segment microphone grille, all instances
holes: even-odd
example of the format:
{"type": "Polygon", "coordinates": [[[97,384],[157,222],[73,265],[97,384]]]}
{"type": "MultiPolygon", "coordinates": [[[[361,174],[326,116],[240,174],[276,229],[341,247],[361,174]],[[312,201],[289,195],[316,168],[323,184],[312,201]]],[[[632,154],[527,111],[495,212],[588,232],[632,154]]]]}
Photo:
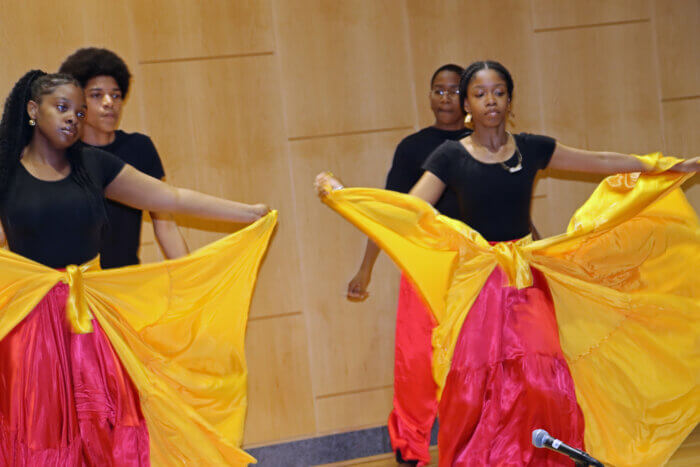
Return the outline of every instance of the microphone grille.
{"type": "Polygon", "coordinates": [[[535,447],[540,448],[544,447],[544,442],[550,435],[543,429],[537,429],[532,432],[532,443],[535,447]]]}

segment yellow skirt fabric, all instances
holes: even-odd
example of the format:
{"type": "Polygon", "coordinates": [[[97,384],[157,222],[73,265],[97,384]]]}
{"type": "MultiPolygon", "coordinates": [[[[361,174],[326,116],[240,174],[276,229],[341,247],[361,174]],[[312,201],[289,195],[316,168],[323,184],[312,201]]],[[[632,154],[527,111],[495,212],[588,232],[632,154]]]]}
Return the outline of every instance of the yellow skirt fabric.
{"type": "Polygon", "coordinates": [[[258,270],[276,223],[277,213],[273,212],[252,225],[182,258],[163,262],[101,271],[96,261],[80,266],[70,266],[64,271],[54,270],[5,250],[0,250],[0,340],[24,319],[51,288],[61,280],[71,286],[66,313],[75,333],[92,332],[91,319],[97,319],[138,391],[142,411],[148,427],[152,465],[246,465],[256,460],[240,449],[247,402],[247,370],[244,352],[244,341],[249,307],[258,270]]]}
{"type": "MultiPolygon", "coordinates": [[[[464,318],[496,264],[506,271],[510,284],[519,288],[531,285],[530,265],[545,275],[554,300],[562,348],[575,382],[577,399],[585,417],[585,447],[596,457],[611,465],[662,465],[700,420],[700,278],[696,269],[700,259],[700,230],[697,216],[678,187],[690,176],[664,171],[653,175],[625,174],[606,178],[573,217],[565,234],[533,242],[529,237],[514,242],[491,245],[466,224],[440,215],[432,206],[414,197],[384,190],[357,188],[333,191],[323,201],[368,235],[389,254],[416,285],[438,322],[433,337],[435,379],[441,391],[450,368],[452,355],[464,318]]],[[[657,167],[671,167],[677,160],[656,154],[644,157],[657,167]]]]}

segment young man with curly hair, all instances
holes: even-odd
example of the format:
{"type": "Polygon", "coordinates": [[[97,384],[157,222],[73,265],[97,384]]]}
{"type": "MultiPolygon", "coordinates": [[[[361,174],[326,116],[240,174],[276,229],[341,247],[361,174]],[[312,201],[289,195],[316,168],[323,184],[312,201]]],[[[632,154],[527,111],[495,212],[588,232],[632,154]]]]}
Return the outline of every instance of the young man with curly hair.
{"type": "MultiPolygon", "coordinates": [[[[164,179],[165,175],[157,150],[149,137],[139,133],[127,133],[118,129],[124,101],[128,93],[131,75],[124,61],[112,51],[99,48],[82,48],[70,55],[62,64],[59,71],[71,75],[77,79],[84,89],[87,109],[83,133],[81,139],[83,143],[108,151],[139,170],[155,178],[164,179]]],[[[103,268],[113,268],[139,263],[138,253],[143,212],[108,200],[107,209],[109,224],[105,232],[100,255],[103,268]]],[[[171,214],[151,213],[155,237],[168,260],[188,254],[187,246],[171,214]]]]}

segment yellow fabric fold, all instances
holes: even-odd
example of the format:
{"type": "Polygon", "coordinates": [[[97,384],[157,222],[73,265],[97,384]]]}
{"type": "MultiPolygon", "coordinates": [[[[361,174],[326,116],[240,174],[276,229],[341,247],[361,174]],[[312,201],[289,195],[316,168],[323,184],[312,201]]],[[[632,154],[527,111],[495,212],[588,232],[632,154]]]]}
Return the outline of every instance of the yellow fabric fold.
{"type": "MultiPolygon", "coordinates": [[[[422,200],[406,195],[373,189],[345,189],[331,192],[324,201],[376,241],[410,277],[430,307],[438,323],[433,335],[435,381],[443,388],[461,326],[489,274],[497,264],[506,271],[511,287],[526,287],[531,283],[530,266],[543,272],[553,295],[562,347],[576,385],[577,397],[586,422],[585,440],[588,451],[611,465],[659,465],[666,461],[700,419],[700,281],[693,266],[700,260],[700,232],[697,217],[678,188],[690,175],[666,172],[652,175],[626,174],[606,178],[573,217],[565,234],[533,242],[528,239],[490,246],[478,233],[458,221],[445,218],[422,200]]],[[[649,156],[660,167],[672,167],[679,159],[649,156]]]]}
{"type": "Polygon", "coordinates": [[[66,314],[69,322],[74,333],[83,334],[93,332],[92,319],[93,317],[89,310],[85,296],[83,273],[90,269],[100,269],[99,257],[96,258],[80,266],[74,265],[69,265],[66,269],[65,275],[63,282],[69,285],[69,296],[66,305],[66,314]]]}
{"type": "Polygon", "coordinates": [[[4,250],[0,250],[0,339],[22,320],[56,283],[63,280],[71,286],[70,296],[73,304],[66,308],[78,333],[87,330],[85,323],[90,312],[97,319],[139,392],[141,406],[149,432],[152,465],[245,465],[256,460],[240,449],[247,401],[246,391],[247,373],[244,351],[244,340],[250,302],[258,270],[276,223],[278,213],[274,212],[243,229],[182,258],[163,262],[102,271],[85,265],[67,268],[66,272],[50,269],[4,250]]]}

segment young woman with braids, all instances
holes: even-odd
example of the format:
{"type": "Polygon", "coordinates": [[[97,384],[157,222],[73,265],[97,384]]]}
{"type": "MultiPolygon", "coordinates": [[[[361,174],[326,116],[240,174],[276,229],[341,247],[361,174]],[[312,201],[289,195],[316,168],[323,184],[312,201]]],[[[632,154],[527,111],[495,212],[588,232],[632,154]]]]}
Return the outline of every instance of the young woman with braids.
{"type": "MultiPolygon", "coordinates": [[[[635,294],[637,290],[652,286],[654,277],[641,272],[614,273],[616,267],[661,267],[664,247],[651,252],[632,246],[639,230],[657,218],[651,212],[642,221],[634,217],[635,196],[649,204],[643,187],[657,188],[682,176],[634,177],[603,184],[577,214],[566,235],[533,243],[524,238],[530,233],[529,213],[535,174],[544,168],[605,174],[627,173],[698,172],[699,160],[657,159],[571,148],[545,136],[522,133],[513,135],[506,131],[506,120],[513,97],[514,83],[507,69],[495,61],[474,62],[463,72],[459,86],[461,103],[473,122],[474,132],[459,141],[445,141],[424,163],[425,172],[409,193],[433,205],[447,188],[458,194],[461,225],[442,220],[415,200],[379,190],[361,189],[343,190],[342,184],[329,173],[318,174],[315,187],[324,201],[377,240],[413,278],[440,322],[433,338],[436,381],[442,390],[438,411],[440,423],[439,456],[440,466],[507,465],[566,465],[564,456],[531,446],[530,435],[535,428],[543,428],[573,447],[584,448],[584,411],[592,446],[608,462],[635,462],[628,459],[666,458],[694,425],[700,412],[686,405],[698,391],[685,392],[686,361],[693,362],[683,343],[691,341],[677,334],[697,329],[697,318],[666,332],[663,325],[680,320],[695,306],[672,294],[697,294],[697,281],[679,274],[677,282],[661,285],[655,295],[635,294]],[[675,335],[669,342],[676,347],[677,372],[651,356],[647,368],[634,367],[634,361],[662,346],[629,350],[651,335],[659,342],[675,335]],[[556,316],[549,288],[556,286],[556,300],[576,296],[576,300],[563,303],[589,306],[556,316]],[[668,385],[656,387],[633,379],[645,371],[665,371],[668,385]],[[584,316],[598,308],[607,310],[598,318],[612,322],[605,346],[596,340],[606,325],[584,316]],[[670,401],[676,404],[663,417],[649,409],[670,401]],[[641,317],[626,322],[630,311],[613,307],[622,300],[641,317]],[[614,443],[604,432],[617,426],[616,435],[630,435],[614,443]],[[670,317],[658,319],[660,303],[669,303],[670,317]],[[568,275],[578,274],[562,290],[557,282],[568,275]],[[624,253],[643,255],[637,260],[618,259],[624,253]],[[592,340],[588,347],[571,341],[572,337],[592,340]],[[615,424],[599,423],[607,417],[617,417],[615,424]],[[645,308],[652,295],[662,301],[645,308]],[[603,372],[580,379],[585,370],[603,372]],[[615,198],[629,191],[630,202],[615,198]],[[454,251],[460,261],[452,264],[449,252],[454,251]],[[637,323],[652,323],[643,332],[637,323]],[[598,242],[594,248],[582,242],[598,242]],[[574,332],[588,325],[587,332],[574,332]],[[560,344],[560,329],[566,332],[560,344]],[[620,325],[612,319],[620,314],[620,325]]],[[[640,235],[640,245],[663,245],[672,253],[680,238],[685,254],[697,252],[697,222],[682,203],[671,206],[689,217],[672,227],[674,216],[658,215],[659,228],[640,235]],[[674,234],[664,239],[665,228],[674,234]]]]}
{"type": "MultiPolygon", "coordinates": [[[[104,200],[109,199],[142,210],[188,214],[208,219],[250,223],[270,212],[265,204],[244,204],[174,187],[140,172],[109,153],[78,143],[86,109],[82,87],[73,77],[61,74],[48,75],[40,71],[31,71],[19,80],[6,100],[0,126],[0,205],[1,235],[11,251],[43,265],[58,269],[86,263],[98,255],[106,220],[104,200]]],[[[149,465],[149,437],[139,403],[139,395],[97,321],[93,332],[75,335],[66,321],[66,301],[70,291],[65,283],[57,283],[27,317],[17,324],[0,342],[0,463],[15,465],[149,465]]]]}

